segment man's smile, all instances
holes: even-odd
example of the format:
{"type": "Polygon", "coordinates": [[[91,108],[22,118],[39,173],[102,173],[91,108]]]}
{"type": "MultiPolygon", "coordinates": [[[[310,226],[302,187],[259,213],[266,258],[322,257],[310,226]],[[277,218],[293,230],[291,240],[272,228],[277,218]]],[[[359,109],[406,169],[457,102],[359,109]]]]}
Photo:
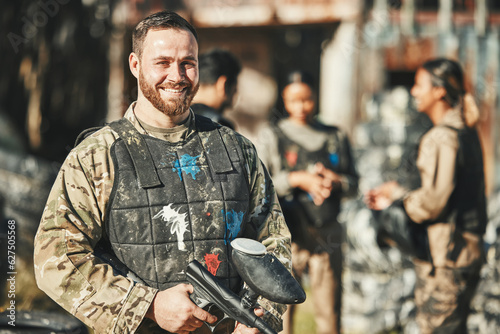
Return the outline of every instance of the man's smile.
{"type": "Polygon", "coordinates": [[[168,98],[168,96],[173,97],[179,97],[183,95],[185,95],[188,90],[188,87],[186,86],[184,87],[175,88],[159,87],[158,90],[160,93],[160,94],[166,98],[168,98]]]}
{"type": "Polygon", "coordinates": [[[163,88],[159,88],[162,89],[167,92],[172,93],[179,93],[183,92],[184,89],[173,89],[163,88]]]}

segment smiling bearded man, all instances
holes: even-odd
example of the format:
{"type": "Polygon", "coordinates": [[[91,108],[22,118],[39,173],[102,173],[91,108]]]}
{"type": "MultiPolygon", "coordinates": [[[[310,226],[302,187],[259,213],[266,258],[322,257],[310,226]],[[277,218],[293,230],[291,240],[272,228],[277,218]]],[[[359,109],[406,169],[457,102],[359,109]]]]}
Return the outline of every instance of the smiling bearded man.
{"type": "MultiPolygon", "coordinates": [[[[198,88],[198,43],[195,28],[175,12],[158,12],[142,20],[133,31],[133,51],[129,57],[129,68],[139,84],[137,101],[131,104],[123,117],[101,128],[84,132],[79,143],[68,156],[54,184],[36,237],[34,254],[37,283],[42,290],[97,333],[198,334],[211,331],[207,324],[215,325],[217,333],[255,334],[259,331],[229,319],[215,316],[195,304],[190,298],[194,288],[188,285],[185,270],[191,260],[196,260],[212,270],[213,274],[237,295],[242,290],[241,278],[230,263],[231,241],[238,237],[250,238],[262,243],[290,269],[290,235],[279,205],[272,182],[250,141],[232,130],[191,111],[190,103],[198,88]]],[[[258,303],[268,310],[256,309],[255,313],[279,332],[285,305],[262,300],[258,303]]]]}
{"type": "Polygon", "coordinates": [[[170,87],[166,87],[161,85],[155,87],[147,82],[142,68],[139,73],[139,86],[145,98],[157,109],[161,111],[166,115],[177,116],[184,114],[189,108],[193,99],[197,92],[199,87],[199,83],[193,86],[188,81],[184,80],[176,85],[170,85],[170,87]],[[170,98],[169,103],[162,99],[159,89],[170,90],[185,90],[185,94],[177,98],[170,98]]]}

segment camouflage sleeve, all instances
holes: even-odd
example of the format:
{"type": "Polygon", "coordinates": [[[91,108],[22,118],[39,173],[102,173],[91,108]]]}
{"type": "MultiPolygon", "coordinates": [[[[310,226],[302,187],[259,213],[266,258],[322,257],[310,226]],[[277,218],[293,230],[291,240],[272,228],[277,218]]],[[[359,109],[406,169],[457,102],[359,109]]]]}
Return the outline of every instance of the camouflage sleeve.
{"type": "Polygon", "coordinates": [[[408,193],[403,200],[406,212],[411,219],[416,223],[420,223],[437,219],[446,207],[447,203],[455,188],[455,174],[458,146],[458,136],[456,131],[445,127],[434,127],[423,136],[420,143],[417,164],[421,178],[421,187],[408,193]]]}
{"type": "Polygon", "coordinates": [[[259,134],[255,143],[258,154],[268,171],[272,177],[274,188],[278,196],[284,196],[290,194],[293,190],[288,179],[290,172],[283,167],[281,154],[279,151],[277,134],[270,126],[264,126],[259,132],[259,134]]]}
{"type": "MultiPolygon", "coordinates": [[[[256,228],[258,236],[258,240],[265,245],[268,251],[272,253],[291,271],[292,267],[291,258],[291,236],[284,219],[272,181],[265,167],[259,158],[252,143],[242,137],[238,137],[239,142],[246,162],[251,194],[250,203],[250,223],[256,228]]],[[[264,299],[260,299],[259,302],[273,317],[267,317],[265,320],[280,332],[282,324],[281,318],[286,309],[286,305],[274,303],[264,299]]]]}
{"type": "Polygon", "coordinates": [[[109,146],[115,139],[111,131],[102,130],[87,139],[69,154],[60,171],[54,184],[45,207],[35,241],[34,261],[35,265],[35,274],[38,286],[42,290],[64,308],[98,333],[133,333],[138,328],[157,291],[136,283],[122,276],[115,275],[111,267],[93,255],[93,249],[102,236],[102,224],[113,181],[112,163],[109,154],[109,146]]]}

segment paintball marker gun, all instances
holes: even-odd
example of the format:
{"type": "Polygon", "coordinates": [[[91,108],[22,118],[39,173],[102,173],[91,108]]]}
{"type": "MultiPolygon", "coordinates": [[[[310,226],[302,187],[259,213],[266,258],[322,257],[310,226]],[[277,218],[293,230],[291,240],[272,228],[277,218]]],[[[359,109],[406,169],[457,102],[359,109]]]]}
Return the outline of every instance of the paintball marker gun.
{"type": "Polygon", "coordinates": [[[186,273],[188,282],[194,286],[194,293],[189,296],[199,307],[206,309],[220,319],[221,312],[225,313],[222,319],[214,326],[206,324],[213,332],[217,324],[227,318],[233,319],[249,327],[256,328],[265,334],[277,334],[265,321],[255,315],[254,311],[259,295],[271,301],[283,304],[296,304],[304,302],[306,296],[304,291],[300,285],[278,259],[273,255],[266,252],[265,246],[254,240],[243,238],[238,238],[231,242],[232,250],[231,256],[233,264],[241,277],[247,285],[243,290],[241,298],[224,285],[195,259],[188,265],[186,273]],[[211,310],[215,305],[216,312],[211,310]]]}

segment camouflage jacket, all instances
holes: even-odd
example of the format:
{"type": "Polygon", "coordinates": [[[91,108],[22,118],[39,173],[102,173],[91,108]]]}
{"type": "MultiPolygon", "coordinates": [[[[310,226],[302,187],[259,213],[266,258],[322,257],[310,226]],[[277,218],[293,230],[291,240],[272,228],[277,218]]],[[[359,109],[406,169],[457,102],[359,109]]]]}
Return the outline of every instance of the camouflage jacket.
{"type": "Polygon", "coordinates": [[[427,226],[430,252],[434,267],[462,268],[475,265],[478,261],[482,261],[483,254],[482,236],[459,230],[455,230],[455,224],[450,224],[450,218],[443,219],[442,214],[448,207],[452,193],[456,186],[456,163],[459,144],[457,131],[450,128],[462,129],[465,125],[459,109],[453,109],[446,113],[441,122],[428,131],[421,139],[417,163],[421,178],[421,186],[417,189],[404,194],[403,198],[405,211],[412,220],[417,223],[434,222],[427,226]],[[449,257],[451,253],[457,253],[453,260],[449,257]]]}
{"type": "MultiPolygon", "coordinates": [[[[109,149],[118,136],[110,127],[106,126],[87,138],[71,151],[62,166],[48,199],[35,240],[35,274],[38,286],[48,295],[64,308],[98,333],[132,333],[136,332],[152,302],[157,290],[134,282],[128,278],[114,274],[110,266],[95,256],[92,251],[102,236],[109,198],[112,189],[114,177],[114,169],[109,149]]],[[[290,250],[290,235],[282,214],[271,179],[257,155],[253,144],[243,136],[237,135],[237,140],[242,149],[245,160],[251,195],[249,220],[251,224],[257,228],[259,240],[291,271],[290,250]]],[[[287,306],[271,303],[263,299],[260,304],[279,319],[287,306]]],[[[143,134],[149,134],[135,117],[132,104],[124,116],[143,134]]],[[[194,116],[191,112],[187,131],[194,131],[194,116]]]]}

